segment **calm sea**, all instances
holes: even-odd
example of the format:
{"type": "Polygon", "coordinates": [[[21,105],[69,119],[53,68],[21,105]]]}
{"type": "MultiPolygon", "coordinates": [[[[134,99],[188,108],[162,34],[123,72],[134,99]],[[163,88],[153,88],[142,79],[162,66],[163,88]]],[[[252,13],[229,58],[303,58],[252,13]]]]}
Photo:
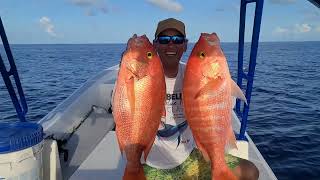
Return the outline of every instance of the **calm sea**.
{"type": "MultiPolygon", "coordinates": [[[[320,42],[264,42],[260,43],[249,117],[248,132],[266,160],[280,180],[307,179],[320,179],[320,42]]],[[[84,83],[87,79],[92,77],[101,70],[119,63],[120,55],[125,48],[125,44],[86,44],[82,45],[12,45],[12,50],[14,55],[29,108],[27,119],[31,121],[38,121],[84,83]]],[[[2,79],[0,77],[0,121],[17,121],[16,115],[2,79]]],[[[222,47],[228,59],[232,75],[236,78],[237,54],[237,43],[223,43],[222,47]]],[[[192,47],[191,43],[183,59],[187,59],[192,47]]],[[[249,51],[246,51],[246,62],[249,56],[249,51]]],[[[3,48],[1,51],[2,58],[4,58],[3,48]]],[[[250,44],[246,44],[247,50],[250,44]]]]}

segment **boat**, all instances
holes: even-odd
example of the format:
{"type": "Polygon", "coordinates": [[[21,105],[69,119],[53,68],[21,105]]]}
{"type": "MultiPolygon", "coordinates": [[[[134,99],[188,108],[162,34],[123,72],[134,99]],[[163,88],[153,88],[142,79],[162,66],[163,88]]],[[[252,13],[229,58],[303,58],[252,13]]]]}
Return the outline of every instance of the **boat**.
{"type": "MultiPolygon", "coordinates": [[[[97,180],[102,179],[121,179],[123,174],[126,161],[119,150],[114,129],[115,125],[111,110],[111,96],[117,76],[118,69],[118,65],[106,69],[84,83],[84,84],[38,122],[43,127],[44,135],[44,140],[42,153],[43,179],[54,180],[60,180],[64,179],[75,180],[93,179],[97,180]]],[[[233,129],[237,137],[237,145],[238,149],[231,149],[228,153],[241,158],[247,159],[252,162],[258,167],[260,175],[259,180],[275,180],[277,179],[272,170],[263,157],[250,137],[246,132],[246,127],[254,76],[259,38],[261,19],[264,0],[241,0],[239,35],[238,64],[238,70],[237,83],[245,92],[248,104],[241,104],[238,99],[232,114],[232,123],[233,129]],[[250,3],[256,4],[248,73],[243,73],[244,32],[245,28],[246,6],[250,3]],[[244,80],[246,80],[246,85],[242,85],[244,80]]],[[[0,28],[1,38],[7,54],[11,67],[10,72],[4,68],[0,69],[4,80],[9,92],[19,118],[22,122],[26,122],[25,115],[28,111],[23,92],[8,41],[5,34],[2,22],[0,17],[0,28]],[[15,93],[9,76],[13,76],[16,83],[16,88],[19,95],[19,100],[15,93]]],[[[319,1],[313,0],[308,0],[319,8],[319,1]]],[[[4,67],[2,60],[0,58],[0,66],[4,67]]]]}
{"type": "MultiPolygon", "coordinates": [[[[113,119],[112,113],[110,111],[110,100],[118,70],[118,66],[113,66],[103,71],[88,81],[80,88],[42,119],[38,122],[43,126],[47,138],[44,148],[44,152],[57,152],[50,155],[57,158],[46,163],[51,165],[54,160],[55,162],[53,166],[58,166],[58,168],[52,167],[45,167],[45,174],[53,174],[58,180],[60,178],[73,180],[86,179],[121,179],[123,174],[126,162],[119,150],[117,140],[113,129],[115,125],[113,119]]],[[[248,134],[244,134],[247,140],[238,140],[237,144],[239,151],[235,151],[231,150],[231,154],[251,161],[258,167],[260,174],[260,179],[268,179],[273,180],[277,179],[251,139],[248,134]]],[[[240,133],[240,122],[235,112],[233,112],[232,117],[233,127],[236,133],[240,133]]]]}

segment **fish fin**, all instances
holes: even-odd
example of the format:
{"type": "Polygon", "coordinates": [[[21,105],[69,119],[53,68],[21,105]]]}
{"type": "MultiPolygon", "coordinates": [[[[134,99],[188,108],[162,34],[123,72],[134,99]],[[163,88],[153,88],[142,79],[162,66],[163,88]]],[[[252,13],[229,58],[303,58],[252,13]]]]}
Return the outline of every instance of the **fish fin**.
{"type": "Polygon", "coordinates": [[[134,78],[130,78],[129,80],[128,78],[126,89],[127,87],[126,91],[127,89],[127,95],[130,106],[131,114],[133,116],[135,108],[135,101],[134,86],[134,78]]]}
{"type": "Polygon", "coordinates": [[[231,92],[232,96],[236,97],[242,100],[247,104],[248,104],[245,96],[239,86],[231,79],[230,82],[231,80],[231,92]]]}
{"type": "Polygon", "coordinates": [[[132,172],[132,170],[131,172],[127,166],[125,169],[125,171],[123,176],[123,180],[146,180],[145,173],[144,175],[144,170],[141,164],[138,168],[138,170],[132,172]]]}
{"type": "Polygon", "coordinates": [[[234,173],[227,167],[223,168],[215,169],[214,170],[212,169],[211,171],[213,175],[212,174],[212,179],[217,180],[215,179],[220,180],[238,180],[238,179],[234,173]]]}
{"type": "Polygon", "coordinates": [[[216,146],[212,149],[214,156],[215,157],[211,160],[213,161],[211,164],[212,179],[217,180],[237,180],[237,178],[233,172],[231,170],[226,163],[224,149],[216,146]]]}
{"type": "Polygon", "coordinates": [[[116,135],[119,147],[122,157],[123,155],[123,146],[119,138],[120,136],[119,137],[119,133],[116,128],[116,135]]]}
{"type": "Polygon", "coordinates": [[[208,154],[205,150],[201,150],[201,152],[206,162],[210,162],[210,158],[208,154]]]}
{"type": "Polygon", "coordinates": [[[236,102],[236,97],[232,96],[231,97],[231,102],[232,106],[230,107],[235,108],[236,102]]]}
{"type": "Polygon", "coordinates": [[[194,137],[197,147],[201,153],[207,163],[208,162],[210,161],[210,158],[208,154],[199,141],[197,141],[197,139],[194,135],[194,137]]]}
{"type": "Polygon", "coordinates": [[[195,97],[195,99],[199,98],[201,95],[205,94],[210,91],[214,91],[213,90],[218,88],[223,82],[223,79],[219,77],[215,79],[210,81],[199,90],[195,97]]]}
{"type": "Polygon", "coordinates": [[[210,162],[210,158],[207,152],[203,149],[201,150],[199,149],[206,162],[210,162]]]}
{"type": "Polygon", "coordinates": [[[230,126],[228,129],[227,135],[227,139],[226,148],[227,151],[231,149],[237,149],[236,140],[232,127],[230,126]]]}
{"type": "Polygon", "coordinates": [[[146,149],[145,147],[143,154],[144,152],[144,161],[146,162],[147,157],[153,145],[154,141],[155,140],[151,141],[150,142],[146,147],[146,149]]]}
{"type": "Polygon", "coordinates": [[[166,109],[164,104],[163,106],[162,113],[162,117],[166,117],[166,109]]]}

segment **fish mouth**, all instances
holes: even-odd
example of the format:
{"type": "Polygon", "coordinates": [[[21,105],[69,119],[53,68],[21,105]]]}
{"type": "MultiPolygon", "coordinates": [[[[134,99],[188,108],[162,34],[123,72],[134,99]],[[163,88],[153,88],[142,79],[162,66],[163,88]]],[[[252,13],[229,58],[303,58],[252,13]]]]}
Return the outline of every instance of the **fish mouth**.
{"type": "Polygon", "coordinates": [[[204,36],[204,38],[207,42],[209,46],[215,46],[219,45],[219,39],[215,39],[213,35],[212,37],[212,34],[204,34],[203,38],[204,36]]]}

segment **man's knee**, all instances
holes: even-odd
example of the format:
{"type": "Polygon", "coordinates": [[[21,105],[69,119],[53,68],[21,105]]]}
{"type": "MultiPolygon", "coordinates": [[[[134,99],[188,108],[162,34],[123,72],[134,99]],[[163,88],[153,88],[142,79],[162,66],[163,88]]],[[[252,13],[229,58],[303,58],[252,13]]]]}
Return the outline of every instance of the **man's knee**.
{"type": "Polygon", "coordinates": [[[243,159],[244,160],[240,160],[239,166],[235,168],[235,174],[238,176],[239,180],[257,180],[259,177],[259,171],[257,167],[251,162],[243,159]]]}

